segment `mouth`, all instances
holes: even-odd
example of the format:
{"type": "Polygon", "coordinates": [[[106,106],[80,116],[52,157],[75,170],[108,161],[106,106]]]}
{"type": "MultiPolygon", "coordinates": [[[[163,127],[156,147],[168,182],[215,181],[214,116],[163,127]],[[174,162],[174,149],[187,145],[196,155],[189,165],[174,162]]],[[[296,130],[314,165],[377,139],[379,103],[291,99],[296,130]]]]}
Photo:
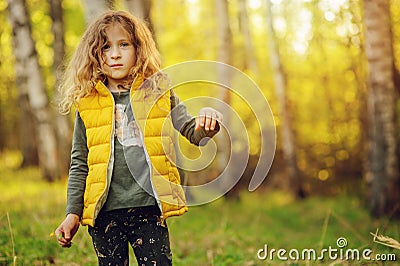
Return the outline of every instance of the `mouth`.
{"type": "Polygon", "coordinates": [[[118,68],[124,66],[121,64],[114,64],[109,66],[112,68],[118,68]]]}

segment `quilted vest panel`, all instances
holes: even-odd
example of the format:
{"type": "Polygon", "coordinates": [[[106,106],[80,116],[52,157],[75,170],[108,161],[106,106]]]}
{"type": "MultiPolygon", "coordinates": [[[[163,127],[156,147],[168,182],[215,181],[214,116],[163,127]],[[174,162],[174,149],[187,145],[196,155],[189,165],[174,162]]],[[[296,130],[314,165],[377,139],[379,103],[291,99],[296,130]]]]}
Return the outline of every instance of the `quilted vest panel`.
{"type": "MultiPolygon", "coordinates": [[[[136,89],[132,85],[131,94],[131,103],[135,118],[141,130],[147,154],[151,164],[151,178],[154,192],[161,206],[162,219],[185,213],[187,209],[185,197],[180,181],[178,170],[174,164],[175,158],[175,151],[171,136],[175,133],[169,116],[170,110],[169,90],[164,75],[157,74],[150,79],[145,80],[141,86],[136,89]]],[[[82,219],[82,225],[94,225],[94,221],[105,200],[105,196],[108,192],[111,174],[108,170],[113,162],[112,153],[112,148],[114,124],[114,101],[111,94],[103,83],[99,82],[96,86],[96,94],[81,99],[78,108],[81,117],[86,127],[87,145],[89,150],[87,162],[89,169],[84,196],[84,209],[82,219]]]]}

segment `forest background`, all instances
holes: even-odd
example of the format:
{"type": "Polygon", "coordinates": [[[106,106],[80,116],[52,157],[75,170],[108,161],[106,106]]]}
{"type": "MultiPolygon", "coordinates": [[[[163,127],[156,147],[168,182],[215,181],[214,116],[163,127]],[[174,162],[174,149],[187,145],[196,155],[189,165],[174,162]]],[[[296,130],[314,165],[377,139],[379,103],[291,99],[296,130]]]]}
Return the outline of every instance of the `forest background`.
{"type": "MultiPolygon", "coordinates": [[[[4,192],[0,197],[0,257],[6,262],[19,260],[40,263],[58,263],[72,261],[71,256],[56,250],[45,241],[43,252],[38,252],[40,244],[34,252],[18,242],[17,234],[18,228],[35,238],[34,230],[20,224],[24,221],[29,225],[29,219],[22,219],[24,210],[35,212],[35,204],[46,202],[45,206],[59,211],[44,209],[39,221],[50,215],[62,217],[74,112],[64,117],[56,111],[57,85],[64,67],[78,43],[87,23],[97,15],[108,8],[125,9],[146,20],[154,35],[165,67],[191,60],[214,60],[231,65],[249,76],[261,90],[270,105],[276,129],[276,148],[262,143],[262,121],[255,120],[254,110],[256,103],[246,103],[233,93],[218,87],[183,89],[177,92],[182,99],[188,99],[200,92],[220,99],[232,106],[245,126],[250,141],[247,147],[234,142],[226,144],[219,138],[220,157],[235,154],[249,153],[247,166],[237,185],[223,198],[223,204],[244,212],[258,211],[280,216],[263,205],[287,208],[289,215],[282,221],[289,224],[298,216],[306,213],[293,206],[312,206],[316,209],[329,209],[314,222],[322,227],[318,235],[320,243],[325,236],[325,225],[333,215],[339,223],[338,228],[346,225],[362,245],[369,244],[357,231],[357,222],[367,220],[363,233],[385,223],[387,231],[399,239],[399,227],[395,225],[400,206],[399,145],[400,35],[400,0],[229,0],[124,0],[91,1],[67,0],[0,0],[0,117],[1,187],[4,192]],[[248,193],[248,185],[258,164],[270,170],[266,179],[254,193],[248,193]],[[264,149],[276,151],[273,163],[259,159],[264,149]],[[353,208],[334,215],[332,210],[343,205],[353,208]],[[32,200],[32,206],[25,203],[32,200]]],[[[200,256],[209,264],[228,263],[229,259],[257,264],[256,250],[263,247],[265,240],[250,237],[246,241],[254,246],[242,257],[236,257],[240,250],[226,251],[218,244],[198,240],[204,251],[200,256]],[[251,261],[248,254],[253,254],[251,261]]],[[[192,184],[206,183],[224,169],[220,162],[215,162],[202,171],[186,173],[185,183],[192,184]]],[[[176,240],[176,245],[185,251],[178,252],[178,259],[183,264],[190,257],[187,242],[176,240]]],[[[226,222],[218,226],[222,239],[230,229],[226,222]]],[[[46,225],[56,227],[58,217],[52,217],[46,225]]],[[[299,229],[300,224],[293,224],[292,230],[299,229]]],[[[191,243],[189,235],[180,236],[191,243]]],[[[275,228],[283,234],[287,228],[275,228]]],[[[265,231],[245,234],[255,236],[265,231]]],[[[305,246],[300,239],[295,245],[305,246]]],[[[80,247],[91,244],[83,241],[80,247]]],[[[332,232],[332,239],[340,236],[332,232]]],[[[289,243],[276,243],[284,247],[289,243]]]]}

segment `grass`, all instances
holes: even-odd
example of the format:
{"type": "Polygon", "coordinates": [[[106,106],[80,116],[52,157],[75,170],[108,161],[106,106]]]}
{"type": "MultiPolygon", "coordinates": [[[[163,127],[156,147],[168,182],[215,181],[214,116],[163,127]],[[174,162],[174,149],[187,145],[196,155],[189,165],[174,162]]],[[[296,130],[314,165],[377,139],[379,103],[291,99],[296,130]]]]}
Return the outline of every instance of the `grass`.
{"type": "MultiPolygon", "coordinates": [[[[172,235],[175,251],[175,262],[179,265],[274,265],[280,263],[275,254],[273,261],[262,261],[257,258],[257,252],[267,244],[269,249],[295,249],[299,250],[312,249],[319,251],[326,247],[338,248],[336,242],[338,238],[343,237],[347,240],[348,244],[346,248],[362,250],[369,247],[376,253],[395,253],[399,256],[400,252],[374,243],[370,232],[375,232],[379,226],[381,232],[390,235],[396,239],[400,239],[398,223],[385,220],[372,220],[358,199],[347,196],[342,196],[334,199],[317,197],[311,198],[301,202],[297,202],[282,192],[264,192],[266,193],[244,194],[240,202],[232,202],[221,200],[206,206],[193,208],[189,213],[179,219],[175,219],[170,222],[170,227],[175,234],[172,235]]],[[[281,264],[290,265],[298,265],[295,263],[282,262],[281,264]]],[[[335,261],[328,260],[324,264],[329,265],[335,261]]],[[[336,261],[339,264],[347,265],[346,262],[336,261]]],[[[308,264],[304,260],[299,265],[308,264]]],[[[317,262],[308,262],[315,266],[317,262]]],[[[358,264],[353,261],[351,265],[358,264]]]]}
{"type": "MultiPolygon", "coordinates": [[[[335,198],[313,197],[298,203],[286,193],[273,191],[259,191],[255,193],[243,192],[240,201],[229,201],[222,199],[200,207],[191,207],[189,212],[182,217],[172,218],[168,220],[175,265],[313,265],[317,264],[330,265],[338,264],[365,265],[395,265],[389,262],[384,263],[364,261],[355,261],[345,262],[338,260],[329,260],[326,256],[324,261],[279,261],[275,255],[274,260],[259,260],[256,253],[267,245],[269,249],[282,249],[291,250],[314,249],[318,251],[330,247],[337,248],[336,240],[343,236],[347,241],[347,248],[363,250],[368,247],[375,254],[395,254],[399,257],[400,251],[374,242],[370,232],[375,233],[379,227],[379,233],[400,240],[400,226],[398,222],[385,219],[375,220],[370,217],[359,199],[350,195],[343,195],[335,198]]],[[[81,227],[73,242],[71,249],[63,249],[58,246],[54,237],[49,236],[64,218],[66,181],[62,181],[50,184],[41,180],[39,170],[34,168],[16,170],[12,163],[7,165],[2,158],[0,165],[0,252],[0,265],[96,265],[97,261],[86,228],[81,227]]],[[[135,265],[135,260],[132,256],[131,265],[135,265]]]]}

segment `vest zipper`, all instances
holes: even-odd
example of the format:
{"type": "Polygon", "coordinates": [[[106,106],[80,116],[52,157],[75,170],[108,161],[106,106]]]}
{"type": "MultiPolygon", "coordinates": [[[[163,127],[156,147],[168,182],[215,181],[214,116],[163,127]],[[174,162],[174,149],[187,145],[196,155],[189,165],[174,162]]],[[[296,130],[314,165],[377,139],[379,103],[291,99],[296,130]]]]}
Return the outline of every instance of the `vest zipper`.
{"type": "MultiPolygon", "coordinates": [[[[156,200],[158,206],[161,212],[161,216],[160,217],[161,221],[161,225],[164,225],[164,220],[162,208],[162,205],[155,188],[152,179],[153,173],[152,166],[149,154],[148,154],[143,135],[142,130],[139,125],[139,131],[141,140],[143,144],[143,148],[145,155],[146,161],[148,165],[149,169],[150,177],[150,182],[154,196],[156,200]]],[[[134,118],[137,119],[135,115],[134,108],[133,109],[131,98],[130,99],[131,108],[134,118]]]]}
{"type": "Polygon", "coordinates": [[[150,183],[152,187],[152,190],[158,206],[160,208],[161,214],[161,223],[162,225],[164,220],[162,210],[162,206],[157,193],[154,186],[152,179],[153,173],[152,166],[149,154],[148,155],[147,149],[145,145],[144,138],[141,129],[139,128],[140,135],[143,145],[145,155],[147,163],[149,167],[150,177],[150,183]]]}
{"type": "Polygon", "coordinates": [[[96,219],[101,209],[104,205],[105,202],[104,197],[108,194],[109,188],[111,182],[111,178],[114,164],[114,146],[115,124],[115,103],[112,95],[111,92],[108,92],[113,102],[112,119],[112,129],[110,139],[110,155],[108,160],[106,176],[106,184],[105,189],[101,195],[96,203],[94,215],[93,220],[93,224],[95,223],[95,219],[96,219]]]}

